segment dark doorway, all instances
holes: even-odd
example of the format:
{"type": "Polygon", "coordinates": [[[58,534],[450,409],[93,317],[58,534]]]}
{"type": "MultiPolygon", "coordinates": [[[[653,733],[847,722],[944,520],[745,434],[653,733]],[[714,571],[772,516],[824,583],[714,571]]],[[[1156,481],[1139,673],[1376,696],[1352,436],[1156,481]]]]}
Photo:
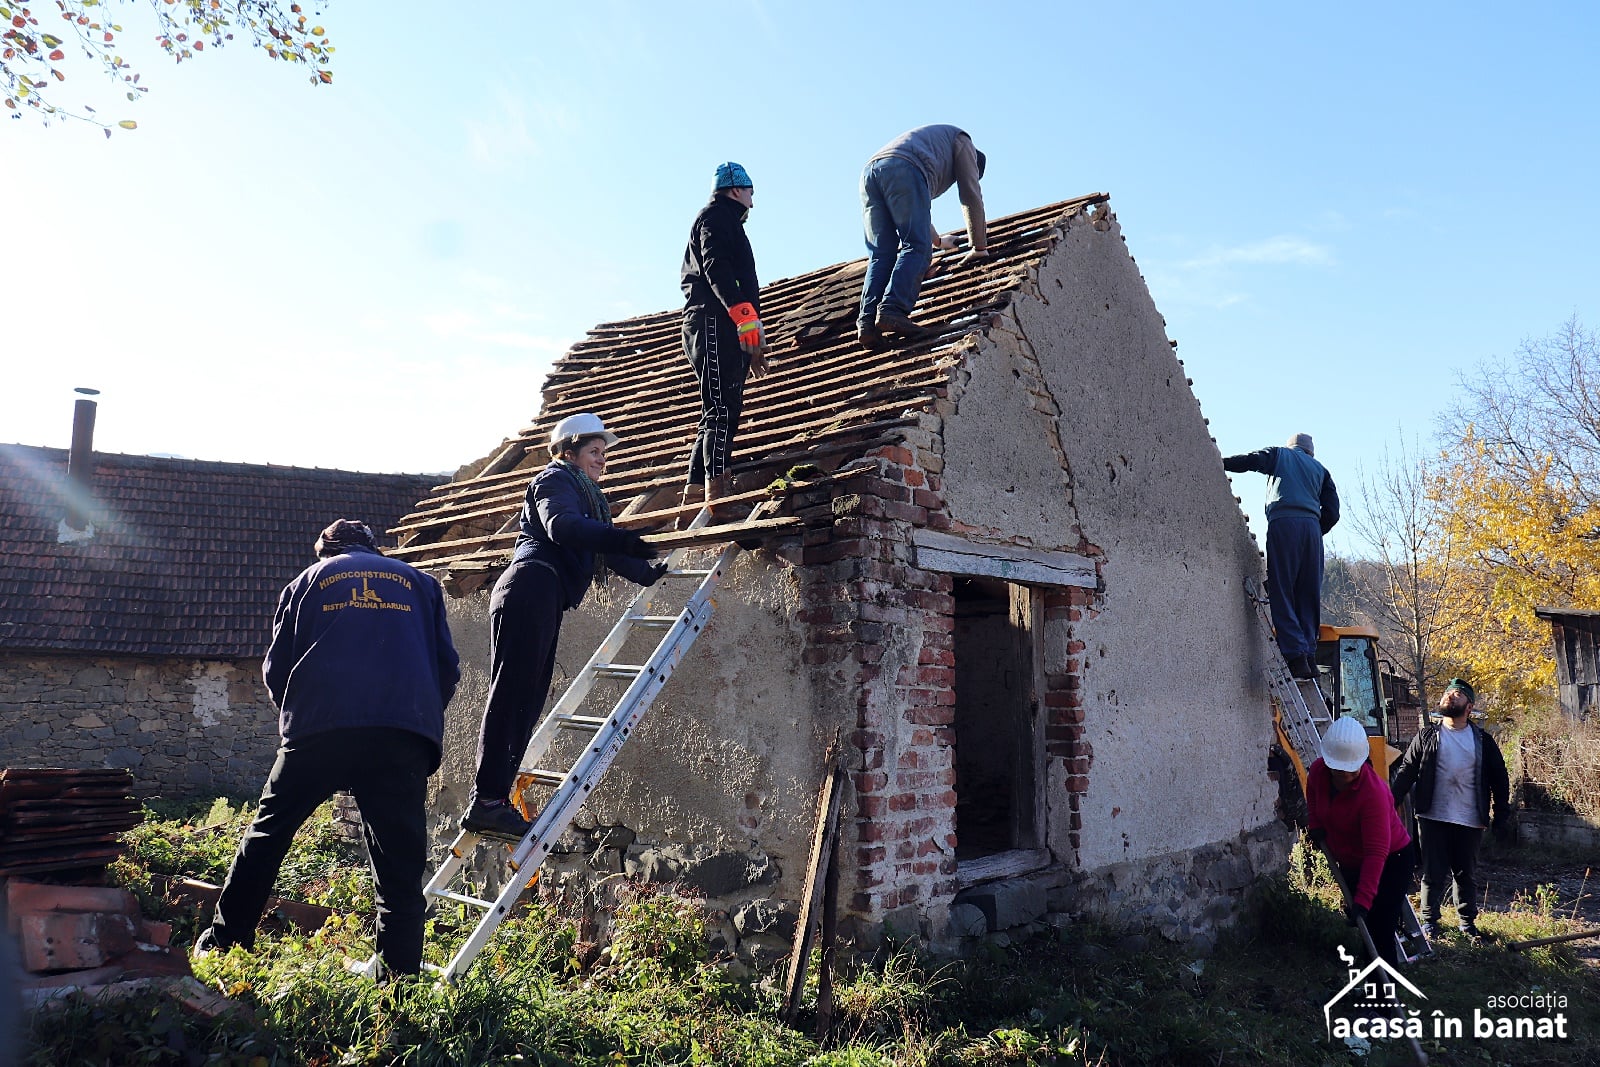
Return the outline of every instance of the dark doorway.
{"type": "Polygon", "coordinates": [[[957,859],[966,860],[1037,845],[1036,699],[1034,637],[1037,628],[1032,590],[994,578],[954,576],[954,667],[957,859]]]}

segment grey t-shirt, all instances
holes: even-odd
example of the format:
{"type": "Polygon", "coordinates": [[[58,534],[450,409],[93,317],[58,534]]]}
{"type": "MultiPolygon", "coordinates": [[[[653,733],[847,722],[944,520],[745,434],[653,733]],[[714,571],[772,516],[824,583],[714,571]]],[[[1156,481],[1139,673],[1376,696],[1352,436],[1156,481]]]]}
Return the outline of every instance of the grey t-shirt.
{"type": "Polygon", "coordinates": [[[1476,748],[1474,731],[1467,726],[1457,729],[1441,724],[1438,734],[1439,746],[1436,761],[1434,787],[1431,805],[1427,812],[1419,812],[1419,817],[1471,827],[1484,828],[1478,813],[1476,782],[1476,748]]]}

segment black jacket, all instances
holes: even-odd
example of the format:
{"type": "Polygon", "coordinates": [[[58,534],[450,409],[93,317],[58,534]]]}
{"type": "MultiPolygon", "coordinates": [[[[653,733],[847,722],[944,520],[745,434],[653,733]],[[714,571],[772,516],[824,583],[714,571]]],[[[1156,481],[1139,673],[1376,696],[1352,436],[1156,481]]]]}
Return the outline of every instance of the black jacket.
{"type": "Polygon", "coordinates": [[[743,225],[746,208],[729,197],[717,194],[697,215],[692,226],[680,273],[681,285],[688,307],[719,305],[725,310],[749,301],[760,314],[759,286],[753,253],[743,225]]]}
{"type": "MultiPolygon", "coordinates": [[[[1430,809],[1433,796],[1441,725],[1434,722],[1416,735],[1395,767],[1392,776],[1392,788],[1397,804],[1403,801],[1415,783],[1414,810],[1420,815],[1430,809]]],[[[1495,821],[1501,820],[1509,814],[1509,780],[1503,757],[1494,738],[1478,726],[1468,723],[1474,735],[1478,771],[1476,778],[1479,819],[1486,826],[1492,825],[1490,803],[1493,798],[1495,821]]]]}
{"type": "Polygon", "coordinates": [[[588,498],[574,476],[555,462],[539,472],[527,489],[519,521],[520,533],[513,552],[514,560],[533,559],[546,563],[560,580],[564,594],[564,608],[571,609],[579,604],[595,572],[595,553],[605,553],[608,567],[624,577],[641,585],[652,579],[650,561],[621,554],[628,532],[592,515],[588,498]]]}

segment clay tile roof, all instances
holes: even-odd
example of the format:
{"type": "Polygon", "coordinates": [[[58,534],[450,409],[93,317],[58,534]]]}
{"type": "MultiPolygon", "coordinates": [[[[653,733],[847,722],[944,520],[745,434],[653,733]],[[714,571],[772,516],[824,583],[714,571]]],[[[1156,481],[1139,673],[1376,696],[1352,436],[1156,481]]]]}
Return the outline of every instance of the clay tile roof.
{"type": "Polygon", "coordinates": [[[316,533],[335,517],[360,517],[380,531],[391,525],[445,476],[385,474],[95,453],[91,513],[95,537],[76,543],[59,543],[58,528],[68,509],[67,450],[0,444],[0,651],[51,650],[217,658],[255,657],[264,653],[278,593],[312,560],[316,533]]]}
{"type": "MultiPolygon", "coordinates": [[[[865,264],[861,259],[769,283],[762,290],[762,310],[771,338],[771,373],[747,384],[733,472],[758,485],[796,463],[814,463],[831,472],[890,439],[940,394],[990,314],[1006,306],[1012,294],[1048,251],[1065,221],[1107,201],[1106,194],[1091,194],[989,222],[990,257],[976,268],[956,268],[963,252],[938,254],[921,292],[914,318],[925,325],[944,327],[936,340],[875,354],[855,341],[855,321],[865,264]]],[[[530,476],[549,461],[544,447],[551,427],[567,414],[595,411],[622,440],[608,452],[608,472],[602,484],[614,506],[646,507],[650,496],[683,483],[699,414],[698,391],[680,343],[680,307],[595,327],[557,362],[547,380],[539,418],[453,482],[438,487],[396,526],[400,557],[427,568],[502,561],[515,539],[515,519],[530,476]]]]}

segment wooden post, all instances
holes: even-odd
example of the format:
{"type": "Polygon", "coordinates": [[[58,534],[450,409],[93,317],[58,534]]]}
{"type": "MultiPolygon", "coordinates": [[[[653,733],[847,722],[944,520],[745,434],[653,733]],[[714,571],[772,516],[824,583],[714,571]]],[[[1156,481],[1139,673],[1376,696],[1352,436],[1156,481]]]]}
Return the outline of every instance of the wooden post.
{"type": "MultiPolygon", "coordinates": [[[[836,746],[830,744],[825,757],[829,769],[820,794],[818,815],[804,893],[786,980],[786,1000],[780,1018],[791,1025],[802,999],[808,962],[818,918],[819,906],[825,911],[824,892],[836,854],[837,834],[845,777],[838,764],[836,746]]],[[[837,874],[832,879],[836,888],[837,874]]]]}

